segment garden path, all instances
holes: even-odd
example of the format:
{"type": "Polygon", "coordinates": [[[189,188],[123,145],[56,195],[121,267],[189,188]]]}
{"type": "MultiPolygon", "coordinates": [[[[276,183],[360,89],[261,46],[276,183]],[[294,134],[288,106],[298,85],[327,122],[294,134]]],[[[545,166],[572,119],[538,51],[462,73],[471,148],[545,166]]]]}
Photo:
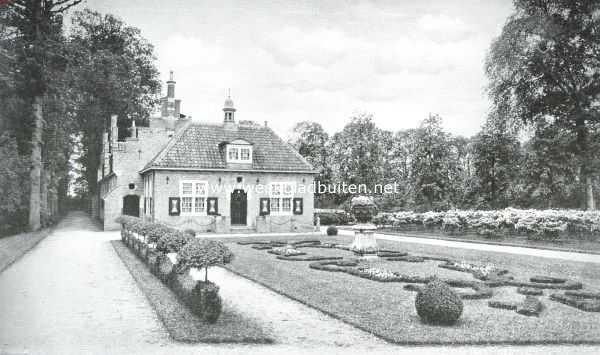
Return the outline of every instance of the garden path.
{"type": "MultiPolygon", "coordinates": [[[[54,232],[23,257],[0,274],[0,354],[213,354],[433,354],[448,354],[448,348],[434,346],[406,347],[386,344],[315,311],[220,269],[213,270],[210,275],[218,283],[222,285],[222,293],[226,301],[247,309],[248,313],[271,323],[272,330],[280,333],[280,343],[273,345],[240,345],[184,344],[173,342],[109,242],[120,237],[118,232],[100,232],[88,216],[82,213],[72,213],[55,228],[54,232]],[[334,339],[314,342],[310,337],[334,339]]],[[[470,354],[508,354],[517,352],[523,354],[596,354],[600,352],[596,346],[550,346],[528,347],[501,346],[451,347],[453,353],[470,354]]]]}

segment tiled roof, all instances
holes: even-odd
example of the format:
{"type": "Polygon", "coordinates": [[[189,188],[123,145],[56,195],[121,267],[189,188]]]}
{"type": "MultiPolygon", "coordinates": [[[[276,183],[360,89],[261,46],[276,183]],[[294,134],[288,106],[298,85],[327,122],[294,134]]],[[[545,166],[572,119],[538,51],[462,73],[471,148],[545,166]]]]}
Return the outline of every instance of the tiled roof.
{"type": "Polygon", "coordinates": [[[161,152],[150,161],[142,171],[157,169],[190,169],[194,170],[211,169],[260,170],[288,172],[305,172],[310,173],[314,172],[313,167],[290,146],[275,134],[270,128],[258,125],[238,125],[234,128],[226,128],[222,125],[191,122],[177,133],[161,152]],[[245,140],[253,145],[253,164],[228,164],[226,160],[224,143],[233,141],[239,139],[245,140]]]}

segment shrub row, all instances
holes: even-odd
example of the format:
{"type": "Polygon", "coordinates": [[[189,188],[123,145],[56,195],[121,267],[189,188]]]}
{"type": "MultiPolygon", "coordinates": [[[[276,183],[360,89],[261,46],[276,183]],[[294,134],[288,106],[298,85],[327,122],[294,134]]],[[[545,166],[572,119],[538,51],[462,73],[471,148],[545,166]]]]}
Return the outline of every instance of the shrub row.
{"type": "Polygon", "coordinates": [[[122,224],[121,236],[124,242],[137,256],[147,264],[153,274],[166,284],[191,311],[209,323],[217,322],[222,310],[222,302],[218,293],[219,287],[208,280],[206,275],[204,281],[194,281],[188,272],[192,268],[202,268],[206,271],[209,266],[230,262],[233,255],[225,245],[220,242],[211,240],[197,239],[187,232],[182,232],[161,224],[148,222],[135,217],[123,216],[116,220],[122,224]],[[166,255],[170,253],[177,253],[176,264],[166,255]]]}
{"type": "Polygon", "coordinates": [[[316,222],[316,217],[319,217],[320,225],[347,225],[355,223],[354,217],[350,213],[342,212],[320,212],[315,214],[315,224],[316,222]]]}
{"type": "Polygon", "coordinates": [[[560,210],[524,210],[508,208],[503,210],[485,211],[461,210],[452,210],[444,212],[433,212],[419,213],[409,212],[379,213],[372,222],[381,227],[391,227],[403,230],[435,230],[450,234],[476,233],[486,237],[494,237],[509,234],[526,235],[531,239],[553,240],[563,235],[590,236],[597,238],[600,234],[600,211],[560,210]]]}

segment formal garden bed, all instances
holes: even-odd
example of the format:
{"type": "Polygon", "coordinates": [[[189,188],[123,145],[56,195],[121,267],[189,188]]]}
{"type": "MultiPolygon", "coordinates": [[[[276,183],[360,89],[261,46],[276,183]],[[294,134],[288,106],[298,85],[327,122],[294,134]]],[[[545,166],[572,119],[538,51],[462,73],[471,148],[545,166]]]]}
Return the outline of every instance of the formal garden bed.
{"type": "Polygon", "coordinates": [[[504,244],[579,251],[591,251],[600,252],[600,211],[562,210],[522,210],[511,208],[502,210],[488,211],[454,210],[443,212],[433,212],[419,213],[409,212],[379,213],[373,220],[380,232],[395,234],[396,233],[413,235],[419,237],[437,238],[496,244],[504,244]]]}
{"type": "MultiPolygon", "coordinates": [[[[285,239],[272,240],[247,239],[227,244],[237,257],[225,268],[391,342],[403,344],[476,344],[499,343],[533,344],[566,343],[600,343],[600,269],[599,265],[508,254],[414,244],[380,241],[380,257],[368,260],[357,259],[347,246],[351,241],[351,237],[333,236],[317,240],[285,239]],[[448,286],[456,297],[452,302],[461,303],[460,312],[452,306],[454,314],[460,313],[458,320],[451,325],[425,321],[426,317],[416,311],[415,300],[435,281],[444,285],[432,287],[434,294],[448,286]]],[[[425,314],[431,314],[429,298],[421,296],[421,308],[425,314]]]]}
{"type": "Polygon", "coordinates": [[[230,262],[234,255],[223,243],[214,240],[198,239],[188,232],[179,231],[160,224],[145,222],[135,217],[120,217],[122,240],[113,242],[115,249],[154,308],[173,339],[186,342],[225,343],[272,343],[272,339],[255,320],[247,318],[222,302],[217,285],[208,280],[209,267],[230,262]]]}

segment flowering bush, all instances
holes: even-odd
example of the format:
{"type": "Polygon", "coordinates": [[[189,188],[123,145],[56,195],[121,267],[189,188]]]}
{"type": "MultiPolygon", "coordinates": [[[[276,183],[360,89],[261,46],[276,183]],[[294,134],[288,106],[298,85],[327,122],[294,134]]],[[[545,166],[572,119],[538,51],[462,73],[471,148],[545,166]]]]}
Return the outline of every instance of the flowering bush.
{"type": "Polygon", "coordinates": [[[452,210],[445,212],[432,212],[420,213],[408,212],[380,213],[372,219],[377,226],[388,226],[400,228],[411,225],[421,225],[426,228],[439,228],[444,231],[451,233],[468,230],[487,236],[496,236],[512,230],[517,233],[525,234],[534,239],[554,239],[564,232],[600,235],[600,211],[558,210],[523,210],[511,208],[501,210],[491,211],[457,210],[452,210]]]}

